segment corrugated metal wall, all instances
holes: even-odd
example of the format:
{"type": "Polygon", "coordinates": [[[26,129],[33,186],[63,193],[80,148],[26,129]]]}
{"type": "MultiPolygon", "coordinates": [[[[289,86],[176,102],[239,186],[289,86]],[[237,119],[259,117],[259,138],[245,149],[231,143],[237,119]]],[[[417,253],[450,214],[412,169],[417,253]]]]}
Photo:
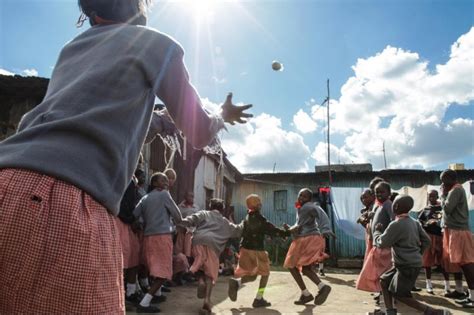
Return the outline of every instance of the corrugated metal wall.
{"type": "MultiPolygon", "coordinates": [[[[327,185],[327,174],[315,173],[279,173],[275,174],[244,174],[245,179],[234,186],[234,200],[236,222],[240,222],[246,215],[245,199],[248,194],[255,193],[261,196],[263,205],[262,209],[265,217],[274,224],[280,226],[284,223],[294,224],[296,217],[294,209],[294,203],[301,188],[307,187],[315,190],[319,187],[327,185]],[[274,194],[275,190],[287,190],[287,211],[274,211],[274,194]]],[[[426,184],[438,185],[440,172],[406,171],[402,170],[398,172],[394,171],[350,173],[334,173],[333,178],[333,187],[367,187],[371,179],[377,175],[389,180],[394,189],[398,189],[404,186],[420,187],[426,184]]],[[[354,238],[344,233],[344,231],[335,226],[336,240],[331,241],[331,248],[336,254],[336,258],[348,258],[363,257],[365,250],[365,242],[354,238]]],[[[473,177],[474,171],[471,170],[457,173],[461,183],[473,177]]],[[[474,216],[471,210],[471,227],[474,227],[474,216]]]]}

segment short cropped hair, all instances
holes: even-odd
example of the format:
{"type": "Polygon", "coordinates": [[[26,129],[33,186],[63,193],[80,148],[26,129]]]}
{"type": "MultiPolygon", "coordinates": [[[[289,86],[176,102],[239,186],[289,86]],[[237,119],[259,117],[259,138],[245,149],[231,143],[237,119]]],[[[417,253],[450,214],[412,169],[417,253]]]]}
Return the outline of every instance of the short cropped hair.
{"type": "Polygon", "coordinates": [[[78,4],[80,9],[89,19],[93,19],[96,15],[106,20],[126,23],[140,15],[146,16],[146,10],[153,0],[78,0],[78,4]]]}
{"type": "Polygon", "coordinates": [[[216,198],[211,198],[209,204],[209,209],[212,210],[217,210],[222,213],[224,209],[224,202],[222,199],[216,198]]]}

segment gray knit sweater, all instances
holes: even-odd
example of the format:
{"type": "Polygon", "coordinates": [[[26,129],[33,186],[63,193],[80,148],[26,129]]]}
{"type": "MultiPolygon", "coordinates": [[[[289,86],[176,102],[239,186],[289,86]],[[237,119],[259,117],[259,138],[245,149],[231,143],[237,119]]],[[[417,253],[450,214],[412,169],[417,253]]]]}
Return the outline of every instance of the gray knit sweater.
{"type": "Polygon", "coordinates": [[[118,213],[120,200],[131,179],[137,163],[139,154],[149,127],[156,95],[163,101],[176,125],[194,146],[200,148],[208,144],[224,123],[216,117],[211,117],[202,109],[199,97],[189,80],[187,71],[183,63],[183,49],[171,38],[151,28],[122,24],[93,26],[65,45],[60,54],[52,75],[45,98],[41,104],[23,116],[16,134],[0,143],[0,168],[21,168],[31,170],[63,180],[85,191],[114,214],[118,213]]]}

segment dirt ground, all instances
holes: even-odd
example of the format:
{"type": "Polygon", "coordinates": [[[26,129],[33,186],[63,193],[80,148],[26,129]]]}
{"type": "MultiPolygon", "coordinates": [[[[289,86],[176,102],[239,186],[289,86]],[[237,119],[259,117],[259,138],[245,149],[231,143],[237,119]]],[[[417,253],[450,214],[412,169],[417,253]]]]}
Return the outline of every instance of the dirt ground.
{"type": "MultiPolygon", "coordinates": [[[[228,314],[237,315],[250,314],[261,315],[298,314],[365,314],[374,309],[375,305],[372,297],[369,293],[356,290],[355,285],[358,271],[330,269],[322,280],[331,285],[332,291],[326,302],[320,307],[310,303],[304,306],[294,305],[293,301],[298,299],[300,292],[296,284],[288,272],[280,271],[272,271],[264,297],[273,304],[269,307],[254,309],[251,305],[256,293],[258,281],[245,285],[239,290],[237,302],[231,302],[227,295],[227,285],[229,277],[220,277],[213,291],[212,301],[214,305],[212,314],[228,314]]],[[[202,300],[198,300],[196,296],[197,283],[193,283],[178,287],[172,287],[172,292],[167,294],[167,301],[156,305],[161,309],[161,314],[197,314],[202,304],[202,300]]],[[[443,297],[443,284],[438,274],[434,274],[433,279],[435,295],[427,294],[425,290],[414,294],[414,296],[434,307],[447,308],[454,314],[473,314],[472,310],[462,308],[457,306],[453,300],[443,297]]],[[[399,314],[421,314],[397,302],[397,307],[399,314]]],[[[317,287],[306,278],[305,279],[308,289],[313,295],[317,293],[317,287]]],[[[425,287],[424,277],[420,275],[417,286],[421,288],[425,287]]],[[[133,306],[127,311],[128,315],[135,314],[133,306]]],[[[453,287],[455,281],[451,281],[453,287]]]]}

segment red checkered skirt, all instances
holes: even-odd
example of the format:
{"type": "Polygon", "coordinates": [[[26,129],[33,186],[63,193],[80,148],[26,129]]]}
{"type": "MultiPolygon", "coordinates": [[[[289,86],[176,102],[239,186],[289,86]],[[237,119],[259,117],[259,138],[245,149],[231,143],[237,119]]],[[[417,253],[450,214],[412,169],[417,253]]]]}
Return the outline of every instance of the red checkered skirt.
{"type": "Polygon", "coordinates": [[[188,272],[189,270],[189,263],[187,258],[184,254],[180,253],[173,255],[172,260],[173,275],[177,274],[181,272],[188,272]]]}
{"type": "Polygon", "coordinates": [[[190,268],[191,273],[196,273],[197,271],[202,270],[206,276],[210,277],[214,283],[217,281],[219,268],[219,258],[215,251],[207,246],[203,245],[192,245],[192,256],[194,257],[194,261],[190,268]]]}
{"type": "Polygon", "coordinates": [[[124,301],[121,247],[116,225],[116,219],[101,205],[85,192],[72,185],[57,179],[31,171],[18,169],[2,169],[0,173],[0,314],[95,314],[99,313],[108,314],[124,313],[124,301]]]}
{"type": "Polygon", "coordinates": [[[126,269],[135,267],[139,265],[140,249],[140,243],[137,235],[132,230],[130,225],[123,222],[117,217],[117,225],[121,243],[122,248],[123,262],[123,268],[126,269]]]}
{"type": "Polygon", "coordinates": [[[456,230],[445,228],[443,238],[443,260],[447,266],[444,266],[448,272],[455,272],[460,270],[459,267],[460,266],[471,263],[474,263],[474,238],[472,232],[469,230],[456,230]]]}
{"type": "Polygon", "coordinates": [[[443,249],[443,240],[442,236],[435,235],[431,234],[428,234],[431,240],[431,245],[423,254],[422,263],[423,267],[431,267],[435,266],[442,265],[443,249]]]}
{"type": "Polygon", "coordinates": [[[373,246],[373,242],[371,238],[370,224],[367,224],[366,228],[365,239],[366,248],[365,250],[364,261],[366,260],[373,246]]]}
{"type": "Polygon", "coordinates": [[[329,255],[325,253],[325,248],[326,244],[325,239],[322,235],[307,235],[309,236],[298,237],[293,240],[288,250],[284,263],[284,268],[292,268],[296,267],[300,269],[305,266],[307,266],[324,261],[325,259],[329,258],[329,255]]]}
{"type": "Polygon", "coordinates": [[[145,261],[147,267],[151,276],[154,277],[171,280],[172,278],[172,263],[173,243],[171,234],[158,234],[154,235],[144,236],[143,243],[143,249],[145,261]]]}
{"type": "Polygon", "coordinates": [[[176,253],[181,253],[188,257],[191,257],[192,253],[192,233],[183,228],[178,228],[177,231],[175,246],[176,253]]]}
{"type": "Polygon", "coordinates": [[[356,289],[371,292],[381,292],[380,280],[380,276],[387,271],[392,267],[392,256],[390,248],[385,248],[381,249],[374,246],[370,251],[367,257],[364,262],[363,267],[360,273],[356,283],[356,289]]]}

